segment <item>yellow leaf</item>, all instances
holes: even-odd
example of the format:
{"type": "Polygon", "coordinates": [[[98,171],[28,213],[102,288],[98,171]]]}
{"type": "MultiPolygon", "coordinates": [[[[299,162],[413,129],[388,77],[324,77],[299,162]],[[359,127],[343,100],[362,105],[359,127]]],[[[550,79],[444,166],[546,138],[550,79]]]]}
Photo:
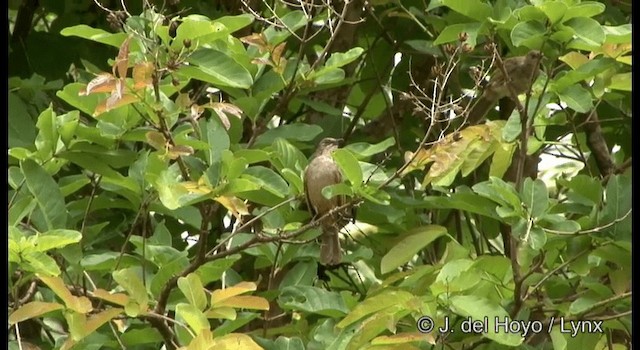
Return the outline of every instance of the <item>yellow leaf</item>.
{"type": "Polygon", "coordinates": [[[235,333],[231,333],[220,337],[214,338],[212,345],[209,349],[232,350],[262,350],[263,348],[253,341],[251,337],[245,334],[235,333]]]}
{"type": "Polygon", "coordinates": [[[234,216],[239,219],[243,215],[248,215],[249,213],[248,209],[245,202],[238,198],[234,196],[220,196],[215,198],[215,200],[224,206],[234,216]]]}
{"type": "Polygon", "coordinates": [[[255,291],[257,288],[256,284],[252,282],[245,282],[243,281],[231,287],[225,289],[215,290],[212,292],[211,299],[211,306],[217,306],[219,302],[225,300],[234,296],[246,293],[246,292],[255,291]]]}
{"type": "Polygon", "coordinates": [[[53,277],[38,275],[38,279],[39,278],[59,297],[63,300],[67,308],[69,308],[79,313],[83,314],[87,313],[92,310],[92,306],[90,300],[85,297],[77,297],[72,295],[65,285],[63,280],[59,277],[53,277]]]}
{"type": "Polygon", "coordinates": [[[19,322],[30,319],[38,317],[46,313],[64,308],[62,304],[37,301],[33,301],[25,304],[9,315],[9,324],[12,325],[19,322]]]}
{"type": "Polygon", "coordinates": [[[431,344],[435,344],[435,339],[433,335],[429,333],[425,334],[426,333],[414,332],[410,332],[408,333],[402,333],[389,336],[381,336],[374,338],[371,342],[372,345],[379,345],[402,344],[413,342],[426,341],[431,344]]]}
{"type": "Polygon", "coordinates": [[[112,294],[107,291],[103,289],[97,289],[93,292],[93,296],[107,301],[118,305],[125,306],[129,302],[129,298],[126,294],[120,293],[114,293],[112,294]]]}
{"type": "Polygon", "coordinates": [[[220,301],[216,304],[216,307],[221,307],[225,306],[228,307],[248,309],[269,310],[269,305],[268,301],[264,298],[256,296],[234,296],[227,299],[220,301]]]}
{"type": "Polygon", "coordinates": [[[237,316],[236,310],[230,307],[217,307],[208,310],[205,315],[208,318],[226,319],[231,320],[235,320],[237,316]]]}
{"type": "Polygon", "coordinates": [[[90,317],[84,325],[84,329],[86,336],[92,333],[105,323],[109,321],[124,311],[120,308],[114,308],[112,309],[108,309],[90,317]]]}

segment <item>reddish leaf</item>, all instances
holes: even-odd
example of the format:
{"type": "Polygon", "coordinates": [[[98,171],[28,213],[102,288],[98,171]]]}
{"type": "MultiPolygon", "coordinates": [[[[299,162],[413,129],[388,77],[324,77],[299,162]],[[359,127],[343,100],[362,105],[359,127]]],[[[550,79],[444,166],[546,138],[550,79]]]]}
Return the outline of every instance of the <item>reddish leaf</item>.
{"type": "Polygon", "coordinates": [[[128,66],[129,46],[132,36],[128,36],[123,42],[120,47],[118,55],[114,63],[113,70],[113,74],[118,77],[122,78],[126,77],[127,70],[128,66]]]}
{"type": "Polygon", "coordinates": [[[146,87],[152,84],[152,78],[154,67],[152,63],[147,61],[136,64],[134,67],[132,75],[134,83],[134,89],[138,90],[146,87]]]}
{"type": "Polygon", "coordinates": [[[56,310],[62,309],[65,307],[62,305],[57,303],[53,303],[37,301],[33,301],[22,306],[15,311],[9,315],[9,323],[10,325],[40,316],[46,313],[56,310]]]}
{"type": "Polygon", "coordinates": [[[79,91],[79,96],[88,95],[94,93],[112,92],[116,87],[116,83],[117,81],[114,76],[108,73],[102,73],[94,78],[88,83],[86,88],[79,91]]]}
{"type": "Polygon", "coordinates": [[[283,51],[284,51],[286,44],[286,42],[283,42],[275,47],[271,54],[272,60],[275,63],[279,63],[281,60],[283,51]]]}
{"type": "Polygon", "coordinates": [[[212,103],[211,102],[210,106],[218,115],[223,124],[227,130],[230,128],[230,123],[227,114],[233,115],[240,119],[242,115],[242,110],[238,107],[232,104],[228,103],[220,102],[212,103]]]}
{"type": "Polygon", "coordinates": [[[168,154],[170,159],[174,160],[181,156],[187,156],[193,154],[194,152],[193,148],[189,146],[183,145],[175,145],[177,146],[170,147],[169,151],[166,153],[168,154]]]}
{"type": "Polygon", "coordinates": [[[265,39],[264,35],[261,33],[253,33],[253,34],[240,38],[241,41],[249,45],[258,47],[260,53],[263,53],[267,51],[268,46],[265,39]]]}

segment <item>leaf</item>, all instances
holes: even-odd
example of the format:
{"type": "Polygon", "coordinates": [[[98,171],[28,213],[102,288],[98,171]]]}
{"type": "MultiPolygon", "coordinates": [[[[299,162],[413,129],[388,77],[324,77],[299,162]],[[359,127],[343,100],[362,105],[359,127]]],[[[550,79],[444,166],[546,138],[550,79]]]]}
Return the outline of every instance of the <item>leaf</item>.
{"type": "Polygon", "coordinates": [[[461,33],[466,33],[468,37],[466,42],[473,47],[476,45],[477,36],[479,31],[481,27],[481,23],[475,22],[469,23],[461,23],[449,25],[443,29],[437,38],[433,41],[433,45],[439,45],[451,42],[455,42],[459,40],[461,33]]]}
{"type": "MultiPolygon", "coordinates": [[[[125,33],[110,33],[104,30],[90,27],[83,24],[65,28],[60,31],[60,34],[64,36],[75,36],[87,39],[119,48],[121,45],[129,36],[125,33]]],[[[137,51],[138,49],[136,44],[132,50],[137,51]]]]}
{"type": "Polygon", "coordinates": [[[52,257],[44,253],[40,252],[29,252],[31,253],[22,254],[23,261],[27,263],[26,269],[33,272],[50,276],[60,276],[61,271],[56,262],[52,257]]]}
{"type": "Polygon", "coordinates": [[[92,310],[92,305],[89,299],[85,297],[79,297],[73,296],[67,288],[62,279],[58,277],[51,277],[39,275],[38,274],[38,278],[44,282],[56,295],[62,299],[66,306],[68,308],[81,314],[85,314],[92,310]]]}
{"type": "Polygon", "coordinates": [[[547,187],[543,181],[539,179],[533,180],[530,178],[526,178],[524,182],[521,197],[522,201],[530,213],[531,217],[536,218],[541,216],[547,209],[549,205],[549,200],[547,187]]]}
{"type": "Polygon", "coordinates": [[[478,0],[441,0],[442,5],[446,6],[450,8],[454,11],[459,13],[463,15],[481,22],[484,22],[487,18],[491,16],[492,10],[490,5],[478,0]]]}
{"type": "Polygon", "coordinates": [[[333,317],[343,316],[349,312],[342,296],[338,293],[325,290],[320,288],[309,286],[290,286],[282,289],[278,299],[278,303],[284,310],[290,310],[303,311],[333,317]]]}
{"type": "Polygon", "coordinates": [[[120,308],[113,308],[106,310],[102,311],[94,315],[90,316],[84,325],[84,331],[87,336],[97,330],[102,325],[110,321],[123,312],[124,310],[120,308]]]}
{"type": "Polygon", "coordinates": [[[291,124],[285,124],[274,129],[270,129],[256,138],[255,146],[271,145],[277,138],[282,138],[291,141],[295,141],[308,142],[314,140],[316,136],[322,132],[322,128],[317,125],[312,125],[300,123],[295,123],[291,124]]]}
{"type": "Polygon", "coordinates": [[[593,108],[593,101],[590,93],[586,89],[579,85],[572,85],[560,92],[557,92],[559,99],[567,104],[567,106],[576,111],[581,113],[585,113],[589,111],[593,108]]]}
{"type": "Polygon", "coordinates": [[[367,316],[385,309],[403,305],[408,302],[416,298],[414,295],[408,292],[400,290],[382,290],[381,292],[373,296],[369,297],[355,306],[351,312],[336,325],[337,328],[346,328],[359,320],[367,316]]]}
{"type": "Polygon", "coordinates": [[[230,320],[234,320],[237,318],[237,314],[236,310],[230,307],[215,307],[217,308],[213,308],[206,311],[205,316],[208,318],[225,319],[230,320]]]}
{"type": "Polygon", "coordinates": [[[8,113],[8,129],[9,143],[8,141],[9,148],[20,147],[31,148],[36,136],[36,130],[34,122],[28,111],[28,108],[24,101],[14,92],[10,92],[8,95],[8,113]]]}
{"type": "Polygon", "coordinates": [[[614,90],[627,91],[631,91],[632,83],[632,79],[630,71],[629,73],[622,73],[616,74],[611,77],[611,82],[608,86],[608,88],[614,90]]]}
{"type": "Polygon", "coordinates": [[[189,58],[187,62],[198,67],[190,66],[183,66],[177,71],[181,74],[191,78],[199,79],[217,86],[230,87],[249,89],[253,83],[253,79],[250,73],[240,64],[223,52],[217,50],[206,48],[197,49],[189,58]]]}
{"type": "Polygon", "coordinates": [[[113,68],[113,72],[114,76],[121,78],[126,78],[128,66],[129,46],[132,36],[128,36],[123,42],[120,46],[119,51],[114,63],[113,68]]]}
{"type": "Polygon", "coordinates": [[[228,103],[219,103],[217,102],[210,105],[212,109],[216,112],[224,126],[227,131],[230,127],[230,123],[228,118],[228,114],[232,115],[241,120],[243,111],[235,105],[228,103]]]}
{"type": "Polygon", "coordinates": [[[114,271],[112,274],[114,280],[122,287],[126,290],[129,295],[138,305],[142,307],[141,311],[145,313],[149,301],[146,289],[138,274],[135,267],[114,271]]]}
{"type": "Polygon", "coordinates": [[[8,320],[10,325],[30,319],[38,317],[52,311],[63,309],[65,306],[57,303],[42,302],[40,301],[34,301],[23,305],[16,310],[10,314],[8,320]]]}
{"type": "Polygon", "coordinates": [[[49,250],[63,247],[81,241],[82,235],[79,231],[71,230],[58,229],[49,231],[39,234],[36,238],[36,244],[35,251],[44,252],[49,250]]]}
{"type": "Polygon", "coordinates": [[[129,301],[130,297],[125,294],[121,293],[110,293],[103,289],[97,289],[93,291],[93,296],[104,300],[121,306],[125,306],[129,301]]]}
{"type": "Polygon", "coordinates": [[[207,307],[207,299],[204,291],[204,287],[198,275],[194,273],[191,273],[185,277],[179,277],[177,281],[177,285],[182,292],[190,303],[202,311],[207,307]]]}
{"type": "Polygon", "coordinates": [[[408,262],[413,256],[438,238],[448,233],[445,227],[434,225],[427,225],[410,230],[404,238],[387,252],[381,261],[381,273],[387,273],[408,262]]]}
{"type": "Polygon", "coordinates": [[[312,285],[317,276],[318,265],[314,262],[310,262],[300,261],[289,270],[285,275],[279,285],[279,289],[289,286],[301,285],[305,285],[309,286],[312,285]]]}
{"type": "Polygon", "coordinates": [[[211,306],[213,307],[218,305],[218,303],[223,301],[229,298],[252,291],[255,291],[257,287],[255,283],[251,282],[245,282],[243,281],[233,286],[224,289],[214,290],[211,295],[211,306]]]}
{"type": "Polygon", "coordinates": [[[590,297],[579,297],[579,298],[572,302],[569,307],[569,311],[568,309],[570,315],[577,315],[585,312],[591,309],[592,306],[598,302],[598,300],[596,300],[590,297]]]}
{"type": "Polygon", "coordinates": [[[549,19],[552,24],[557,23],[564,16],[567,11],[568,7],[565,3],[558,1],[553,2],[545,2],[535,7],[537,7],[542,10],[549,19]]]}
{"type": "Polygon", "coordinates": [[[525,22],[520,22],[514,26],[511,32],[510,37],[512,42],[514,46],[525,46],[529,48],[536,48],[538,43],[544,35],[546,31],[546,29],[543,24],[537,21],[529,21],[525,22]]]}
{"type": "Polygon", "coordinates": [[[565,26],[572,28],[576,36],[580,39],[586,43],[591,46],[599,46],[603,44],[605,40],[605,34],[604,30],[600,24],[595,20],[590,18],[582,17],[575,17],[577,18],[572,18],[565,22],[564,23],[565,26]]]}
{"type": "Polygon", "coordinates": [[[27,187],[37,202],[47,225],[46,229],[50,230],[62,228],[66,227],[67,213],[65,202],[59,187],[50,175],[39,165],[32,160],[29,159],[22,161],[20,167],[25,178],[27,187]]]}
{"type": "Polygon", "coordinates": [[[134,84],[134,89],[137,90],[142,89],[151,85],[152,83],[152,78],[154,71],[154,66],[152,62],[147,61],[143,61],[135,65],[133,69],[132,76],[134,84]]]}
{"type": "Polygon", "coordinates": [[[577,17],[585,18],[592,17],[601,13],[605,11],[606,7],[603,3],[592,1],[584,1],[570,7],[566,13],[563,18],[563,22],[573,18],[579,18],[577,17]]]}
{"type": "Polygon", "coordinates": [[[360,187],[363,181],[363,177],[361,168],[360,168],[358,160],[351,153],[351,152],[345,149],[336,149],[332,154],[333,159],[337,162],[340,167],[351,184],[355,187],[360,187]]]}
{"type": "Polygon", "coordinates": [[[263,166],[253,166],[246,169],[242,177],[250,180],[260,185],[261,188],[281,198],[283,198],[289,191],[288,185],[277,173],[270,169],[263,166]]]}
{"type": "Polygon", "coordinates": [[[338,68],[346,65],[356,60],[364,51],[364,49],[359,47],[355,47],[344,53],[336,52],[331,54],[331,55],[323,67],[334,68],[338,68]]]}
{"type": "Polygon", "coordinates": [[[234,296],[218,302],[217,301],[216,308],[221,307],[227,307],[247,309],[269,310],[269,302],[265,299],[261,297],[255,296],[234,296]]]}
{"type": "Polygon", "coordinates": [[[195,306],[191,304],[182,303],[178,303],[175,307],[176,316],[184,320],[194,332],[197,336],[199,334],[204,330],[209,330],[210,326],[208,321],[203,312],[201,311],[195,306]]]}
{"type": "Polygon", "coordinates": [[[520,334],[507,332],[508,331],[495,332],[496,328],[496,320],[502,322],[509,319],[508,313],[500,306],[485,298],[473,295],[464,295],[460,296],[452,296],[449,300],[453,312],[464,317],[470,317],[474,320],[486,320],[488,333],[483,333],[483,336],[500,344],[508,346],[518,346],[523,342],[523,338],[520,334]]]}

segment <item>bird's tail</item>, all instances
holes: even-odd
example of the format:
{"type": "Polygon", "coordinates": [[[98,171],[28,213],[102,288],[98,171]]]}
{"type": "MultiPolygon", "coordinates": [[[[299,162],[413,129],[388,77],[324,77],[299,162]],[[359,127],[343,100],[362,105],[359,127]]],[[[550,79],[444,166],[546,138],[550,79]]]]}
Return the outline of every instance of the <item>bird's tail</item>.
{"type": "Polygon", "coordinates": [[[338,232],[335,228],[324,229],[321,238],[321,243],[320,262],[324,265],[337,265],[341,263],[342,255],[338,232]]]}

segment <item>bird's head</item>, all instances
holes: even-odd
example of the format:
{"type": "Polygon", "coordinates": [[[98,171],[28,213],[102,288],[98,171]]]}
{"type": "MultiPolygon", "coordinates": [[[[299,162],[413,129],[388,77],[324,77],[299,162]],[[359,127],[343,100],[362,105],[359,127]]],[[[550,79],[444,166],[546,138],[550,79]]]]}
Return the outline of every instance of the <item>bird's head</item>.
{"type": "Polygon", "coordinates": [[[543,55],[540,51],[536,50],[531,50],[527,55],[527,57],[528,59],[533,61],[534,60],[536,61],[542,58],[543,56],[543,55]]]}
{"type": "Polygon", "coordinates": [[[325,152],[330,152],[338,148],[342,145],[343,141],[342,139],[329,138],[325,138],[320,141],[320,142],[317,149],[319,152],[327,153],[325,152]]]}

